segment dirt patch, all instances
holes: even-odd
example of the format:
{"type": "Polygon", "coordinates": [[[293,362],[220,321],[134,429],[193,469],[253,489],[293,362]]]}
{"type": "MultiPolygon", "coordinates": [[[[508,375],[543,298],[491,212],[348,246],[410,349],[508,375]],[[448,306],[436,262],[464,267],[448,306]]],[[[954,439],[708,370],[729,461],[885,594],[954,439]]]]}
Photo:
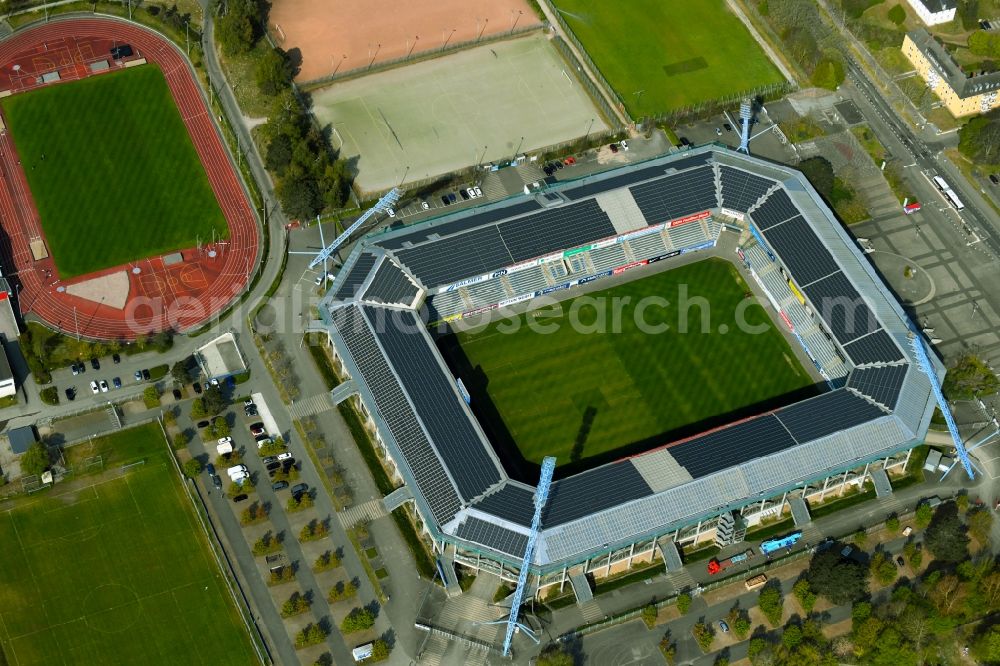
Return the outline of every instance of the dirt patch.
{"type": "Polygon", "coordinates": [[[276,42],[285,50],[299,49],[302,61],[297,80],[307,81],[368,66],[378,63],[506,32],[540,23],[525,0],[436,0],[432,2],[399,2],[395,0],[273,0],[269,16],[269,31],[276,42]]]}

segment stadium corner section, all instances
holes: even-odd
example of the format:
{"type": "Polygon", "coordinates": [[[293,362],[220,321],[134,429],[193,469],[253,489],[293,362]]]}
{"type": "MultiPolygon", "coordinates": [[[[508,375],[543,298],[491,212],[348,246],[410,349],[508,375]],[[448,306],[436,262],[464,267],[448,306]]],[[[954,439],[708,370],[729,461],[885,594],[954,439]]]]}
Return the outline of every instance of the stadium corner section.
{"type": "Polygon", "coordinates": [[[34,315],[50,326],[95,339],[130,340],[158,330],[186,331],[199,326],[227,308],[246,289],[261,252],[256,215],[212,117],[191,65],[176,45],[163,36],[147,28],[113,17],[66,17],[24,29],[0,43],[0,96],[74,80],[135,63],[152,62],[160,67],[229,228],[229,239],[63,281],[59,279],[46,249],[40,220],[9,130],[0,134],[0,219],[7,241],[1,249],[7,275],[15,276],[21,313],[34,315]],[[93,44],[130,44],[134,54],[116,62],[102,51],[95,53],[93,44]],[[111,303],[105,285],[114,283],[127,295],[111,303]]]}

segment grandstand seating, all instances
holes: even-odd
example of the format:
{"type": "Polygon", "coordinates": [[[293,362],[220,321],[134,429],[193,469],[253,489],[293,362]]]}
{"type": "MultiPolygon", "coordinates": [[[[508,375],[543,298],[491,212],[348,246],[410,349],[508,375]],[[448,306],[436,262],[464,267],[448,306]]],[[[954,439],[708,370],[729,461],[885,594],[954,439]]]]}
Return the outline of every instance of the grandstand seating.
{"type": "Polygon", "coordinates": [[[668,251],[665,245],[662,233],[655,233],[631,239],[626,242],[636,259],[644,259],[664,254],[668,251]]]}
{"type": "Polygon", "coordinates": [[[523,294],[543,289],[549,285],[542,267],[534,267],[513,273],[507,276],[515,295],[523,294]]]}
{"type": "Polygon", "coordinates": [[[617,244],[589,251],[591,261],[595,272],[601,272],[610,270],[627,262],[624,250],[621,245],[617,244]]]}

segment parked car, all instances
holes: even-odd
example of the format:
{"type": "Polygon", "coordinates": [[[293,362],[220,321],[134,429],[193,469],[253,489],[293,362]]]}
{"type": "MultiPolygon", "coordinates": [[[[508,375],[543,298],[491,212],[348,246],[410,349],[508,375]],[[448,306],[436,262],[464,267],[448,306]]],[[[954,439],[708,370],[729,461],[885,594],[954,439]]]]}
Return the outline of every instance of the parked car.
{"type": "Polygon", "coordinates": [[[269,471],[276,470],[278,469],[282,466],[280,462],[276,461],[266,465],[266,469],[269,471]]]}
{"type": "Polygon", "coordinates": [[[70,387],[65,389],[65,393],[67,400],[71,401],[75,400],[76,395],[76,391],[74,387],[70,387]]]}
{"type": "Polygon", "coordinates": [[[197,427],[200,428],[205,428],[209,427],[210,423],[208,420],[202,420],[197,423],[197,427]]]}
{"type": "Polygon", "coordinates": [[[470,199],[470,195],[468,190],[464,189],[460,189],[459,194],[461,195],[462,199],[467,201],[470,199]]]}
{"type": "Polygon", "coordinates": [[[269,437],[264,437],[256,440],[257,444],[259,450],[260,449],[267,445],[271,444],[273,440],[269,437]]]}
{"type": "Polygon", "coordinates": [[[899,567],[903,567],[905,564],[905,562],[902,556],[897,556],[896,561],[896,562],[899,567]]]}
{"type": "Polygon", "coordinates": [[[192,387],[195,393],[200,395],[203,391],[203,390],[199,382],[192,383],[192,387]]]}
{"type": "Polygon", "coordinates": [[[210,476],[215,474],[215,469],[214,464],[210,463],[208,463],[205,468],[205,470],[210,476]]]}
{"type": "Polygon", "coordinates": [[[71,371],[73,376],[76,376],[80,374],[80,372],[76,363],[71,364],[71,371]]]}
{"type": "Polygon", "coordinates": [[[679,138],[681,145],[686,147],[691,146],[691,142],[685,137],[681,137],[679,138]]]}
{"type": "Polygon", "coordinates": [[[100,365],[99,360],[96,358],[92,358],[91,361],[91,365],[94,370],[99,370],[101,366],[100,365]]]}
{"type": "Polygon", "coordinates": [[[447,195],[441,195],[441,200],[444,206],[449,206],[451,202],[450,203],[449,199],[447,195]]]}
{"type": "Polygon", "coordinates": [[[216,489],[221,490],[223,486],[221,478],[217,475],[212,475],[211,478],[212,482],[216,489]]]}
{"type": "Polygon", "coordinates": [[[909,537],[913,530],[912,526],[908,526],[903,529],[902,534],[905,537],[909,537]]]}
{"type": "Polygon", "coordinates": [[[277,457],[273,456],[268,456],[262,459],[262,463],[266,465],[277,461],[277,457]]]}
{"type": "Polygon", "coordinates": [[[118,353],[114,353],[112,356],[113,363],[115,364],[119,364],[121,360],[120,356],[118,353]]]}
{"type": "Polygon", "coordinates": [[[233,501],[234,503],[238,503],[244,501],[248,499],[248,495],[246,494],[240,494],[233,497],[233,501]]]}
{"type": "Polygon", "coordinates": [[[448,194],[448,201],[453,204],[457,202],[457,196],[452,192],[448,194]]]}
{"type": "Polygon", "coordinates": [[[179,400],[178,401],[182,399],[182,394],[179,388],[175,388],[172,390],[172,394],[175,400],[179,400]]]}
{"type": "Polygon", "coordinates": [[[217,444],[221,445],[224,444],[230,444],[230,446],[233,442],[233,440],[231,436],[226,436],[219,439],[218,438],[217,444]]]}
{"type": "Polygon", "coordinates": [[[122,387],[122,383],[120,377],[114,377],[112,381],[113,385],[115,389],[119,389],[122,387]]]}
{"type": "Polygon", "coordinates": [[[396,214],[393,208],[392,209],[391,207],[386,209],[386,212],[390,218],[394,218],[396,214]]]}
{"type": "Polygon", "coordinates": [[[109,387],[106,381],[102,379],[99,383],[101,393],[107,392],[109,391],[109,387]]]}
{"type": "Polygon", "coordinates": [[[1000,184],[1000,176],[999,178],[997,174],[991,174],[989,177],[991,183],[995,185],[1000,184]]]}
{"type": "Polygon", "coordinates": [[[619,148],[617,144],[613,143],[608,145],[612,153],[617,153],[619,152],[619,148]]]}
{"type": "Polygon", "coordinates": [[[98,385],[96,381],[91,381],[90,384],[91,389],[94,394],[95,394],[99,393],[99,389],[98,385]]]}
{"type": "Polygon", "coordinates": [[[265,434],[265,430],[262,423],[255,423],[250,426],[250,431],[252,435],[256,436],[260,435],[265,434]]]}
{"type": "Polygon", "coordinates": [[[142,374],[140,370],[138,370],[134,373],[134,377],[137,382],[141,382],[142,380],[142,374]]]}
{"type": "Polygon", "coordinates": [[[308,491],[309,487],[306,483],[300,483],[291,488],[291,493],[293,496],[297,496],[308,491]]]}
{"type": "Polygon", "coordinates": [[[277,455],[276,459],[280,461],[285,460],[291,459],[293,454],[290,452],[285,451],[277,455]]]}
{"type": "Polygon", "coordinates": [[[717,136],[722,136],[722,132],[720,128],[718,127],[715,128],[715,134],[716,132],[717,136]]]}
{"type": "Polygon", "coordinates": [[[622,150],[624,151],[628,151],[629,147],[626,141],[622,140],[619,144],[622,150]]]}
{"type": "Polygon", "coordinates": [[[567,166],[575,165],[576,164],[576,160],[575,158],[571,156],[563,160],[563,164],[567,166]]]}
{"type": "Polygon", "coordinates": [[[728,624],[723,620],[720,620],[718,624],[720,629],[722,633],[727,633],[729,632],[729,628],[728,624]]]}
{"type": "Polygon", "coordinates": [[[279,491],[288,488],[289,484],[285,481],[277,481],[272,484],[272,491],[279,491]]]}
{"type": "Polygon", "coordinates": [[[733,126],[729,123],[724,123],[723,125],[724,129],[728,132],[732,132],[733,130],[733,126]]]}
{"type": "Polygon", "coordinates": [[[421,206],[422,210],[429,210],[430,207],[428,202],[426,201],[421,201],[421,206]]]}
{"type": "Polygon", "coordinates": [[[151,376],[149,369],[142,369],[141,371],[143,379],[149,381],[151,376]]]}
{"type": "Polygon", "coordinates": [[[249,417],[257,416],[258,412],[255,406],[245,407],[244,410],[246,416],[249,417]]]}
{"type": "Polygon", "coordinates": [[[227,475],[231,477],[242,475],[248,472],[247,466],[240,464],[239,465],[235,465],[227,469],[227,475]]]}

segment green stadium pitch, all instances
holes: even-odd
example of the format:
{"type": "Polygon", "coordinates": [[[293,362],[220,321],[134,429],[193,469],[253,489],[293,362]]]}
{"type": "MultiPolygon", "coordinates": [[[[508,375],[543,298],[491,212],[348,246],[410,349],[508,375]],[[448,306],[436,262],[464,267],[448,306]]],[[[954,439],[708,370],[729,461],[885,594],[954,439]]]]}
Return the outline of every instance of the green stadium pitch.
{"type": "Polygon", "coordinates": [[[633,118],[658,115],[707,101],[741,93],[760,86],[781,82],[783,77],[738,18],[729,11],[723,0],[620,0],[614,3],[603,0],[553,0],[554,6],[587,51],[597,67],[617,93],[633,118]]]}
{"type": "Polygon", "coordinates": [[[198,237],[203,241],[228,237],[228,226],[161,70],[152,64],[47,87],[3,99],[2,106],[38,211],[48,246],[61,278],[65,279],[196,245],[198,237]]]}
{"type": "Polygon", "coordinates": [[[27,497],[0,515],[0,620],[1,663],[8,664],[220,664],[243,665],[258,662],[251,640],[181,482],[158,423],[121,431],[107,438],[107,450],[126,451],[147,461],[122,473],[117,465],[82,486],[83,477],[27,497]]]}
{"type": "Polygon", "coordinates": [[[575,298],[444,337],[439,343],[445,356],[472,395],[471,406],[504,460],[539,463],[544,456],[556,456],[561,467],[574,471],[643,450],[774,407],[815,391],[813,380],[730,262],[712,258],[575,298]],[[739,321],[761,329],[749,332],[739,321]],[[512,444],[521,456],[504,450],[512,444]]]}

